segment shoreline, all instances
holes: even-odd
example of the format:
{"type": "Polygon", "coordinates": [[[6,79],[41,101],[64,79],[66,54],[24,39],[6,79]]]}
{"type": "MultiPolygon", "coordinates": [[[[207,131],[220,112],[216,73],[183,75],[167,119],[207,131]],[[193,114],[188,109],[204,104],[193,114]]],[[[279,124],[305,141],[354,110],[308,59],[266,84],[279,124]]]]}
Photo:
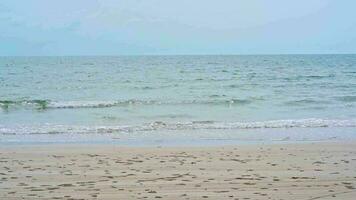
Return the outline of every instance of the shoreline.
{"type": "Polygon", "coordinates": [[[4,134],[0,139],[0,146],[25,145],[64,145],[68,144],[89,145],[93,144],[112,145],[136,147],[145,146],[174,146],[215,146],[238,145],[250,144],[254,145],[261,144],[308,143],[315,142],[341,142],[356,141],[355,127],[345,128],[328,127],[326,128],[301,128],[279,129],[259,129],[237,130],[234,129],[221,131],[222,130],[205,130],[183,131],[154,131],[126,133],[115,133],[101,134],[97,133],[89,134],[73,134],[67,133],[45,134],[4,134]]]}
{"type": "Polygon", "coordinates": [[[352,139],[348,140],[344,139],[322,140],[272,140],[268,141],[262,140],[238,140],[222,139],[200,140],[195,140],[187,142],[182,142],[172,143],[169,141],[158,140],[156,141],[151,141],[148,143],[136,143],[132,142],[128,143],[116,142],[114,138],[112,141],[101,141],[97,142],[89,141],[79,141],[59,142],[55,141],[37,142],[0,142],[0,149],[13,148],[32,148],[34,149],[42,147],[49,148],[49,149],[62,147],[63,148],[71,148],[78,149],[88,147],[94,147],[96,146],[100,148],[113,147],[118,148],[139,149],[152,148],[150,149],[159,148],[173,149],[188,148],[202,148],[200,149],[209,148],[220,148],[242,146],[275,146],[294,145],[329,144],[327,145],[336,144],[356,144],[356,139],[352,139]],[[211,143],[205,142],[207,141],[212,141],[211,143]],[[206,141],[200,143],[200,141],[206,141]]]}
{"type": "Polygon", "coordinates": [[[193,148],[202,148],[200,149],[209,148],[222,148],[226,147],[247,146],[267,146],[300,145],[323,144],[336,144],[340,143],[347,144],[356,144],[356,139],[353,138],[348,140],[344,139],[336,139],[314,140],[272,140],[268,141],[264,140],[240,140],[222,139],[200,140],[181,140],[177,141],[169,140],[161,140],[159,139],[155,141],[134,140],[128,142],[127,140],[121,141],[115,141],[116,139],[100,141],[92,142],[94,141],[70,141],[60,142],[56,141],[34,142],[0,142],[0,149],[23,148],[32,148],[34,149],[43,147],[51,149],[52,148],[73,148],[75,149],[89,147],[97,147],[101,148],[112,147],[118,148],[139,149],[145,149],[164,148],[168,149],[193,148]]]}
{"type": "Polygon", "coordinates": [[[255,144],[243,145],[171,147],[133,147],[105,144],[92,144],[24,145],[0,146],[0,198],[12,199],[161,199],[298,199],[353,199],[356,192],[356,141],[336,141],[326,142],[275,144],[255,144]]]}

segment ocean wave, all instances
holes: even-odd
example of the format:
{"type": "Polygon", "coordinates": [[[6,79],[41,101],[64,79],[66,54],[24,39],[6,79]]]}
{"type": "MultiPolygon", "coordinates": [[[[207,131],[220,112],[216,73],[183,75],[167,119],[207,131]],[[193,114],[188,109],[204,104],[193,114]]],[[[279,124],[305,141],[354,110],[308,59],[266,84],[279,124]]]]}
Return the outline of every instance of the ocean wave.
{"type": "Polygon", "coordinates": [[[333,74],[329,74],[327,75],[303,75],[293,76],[282,78],[283,80],[290,81],[306,80],[323,79],[333,78],[337,75],[333,74]]]}
{"type": "Polygon", "coordinates": [[[0,100],[0,107],[4,109],[7,109],[13,106],[25,106],[29,107],[29,106],[33,107],[34,106],[38,109],[46,109],[48,106],[50,102],[49,100],[17,100],[19,101],[13,100],[0,100]]]}
{"type": "Polygon", "coordinates": [[[318,100],[314,99],[299,99],[297,100],[293,100],[284,102],[283,104],[287,106],[298,106],[313,105],[328,104],[332,103],[331,102],[324,100],[316,99],[318,100]]]}
{"type": "Polygon", "coordinates": [[[143,100],[139,100],[133,99],[129,100],[109,101],[61,101],[39,100],[22,100],[18,101],[0,100],[0,107],[4,109],[14,108],[19,107],[27,108],[46,109],[65,109],[88,108],[94,108],[117,107],[123,106],[144,105],[189,105],[193,104],[222,105],[244,105],[252,103],[255,101],[263,100],[261,98],[257,98],[251,97],[252,98],[240,99],[235,98],[229,99],[207,100],[189,100],[173,101],[143,100]]]}
{"type": "Polygon", "coordinates": [[[356,96],[350,96],[352,95],[348,96],[339,96],[334,98],[337,100],[343,102],[351,103],[352,102],[356,102],[356,96]]]}
{"type": "Polygon", "coordinates": [[[286,120],[254,121],[256,122],[228,122],[206,121],[198,121],[184,122],[168,123],[160,121],[138,125],[102,126],[95,126],[55,125],[49,124],[34,126],[8,126],[0,125],[0,134],[9,135],[34,134],[61,134],[65,133],[72,134],[87,134],[94,133],[98,134],[121,133],[125,133],[149,131],[167,131],[174,130],[179,131],[202,130],[224,130],[259,129],[274,129],[307,128],[316,128],[339,127],[356,127],[356,119],[342,120],[321,119],[312,118],[308,119],[286,120]]]}
{"type": "Polygon", "coordinates": [[[124,101],[68,101],[58,102],[54,101],[49,103],[48,108],[57,109],[86,108],[100,108],[111,107],[120,106],[139,105],[149,105],[157,103],[156,101],[146,100],[148,101],[136,100],[128,100],[124,101]]]}

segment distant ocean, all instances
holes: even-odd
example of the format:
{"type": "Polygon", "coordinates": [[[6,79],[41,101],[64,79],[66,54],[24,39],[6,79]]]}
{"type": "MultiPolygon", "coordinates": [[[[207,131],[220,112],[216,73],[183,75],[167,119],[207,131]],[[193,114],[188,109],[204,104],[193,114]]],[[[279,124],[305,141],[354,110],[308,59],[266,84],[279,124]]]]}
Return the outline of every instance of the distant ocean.
{"type": "Polygon", "coordinates": [[[317,140],[356,139],[356,55],[247,55],[245,56],[139,56],[97,57],[0,57],[0,144],[33,143],[88,142],[92,143],[111,142],[125,144],[176,144],[233,143],[247,141],[313,141],[317,140]]]}

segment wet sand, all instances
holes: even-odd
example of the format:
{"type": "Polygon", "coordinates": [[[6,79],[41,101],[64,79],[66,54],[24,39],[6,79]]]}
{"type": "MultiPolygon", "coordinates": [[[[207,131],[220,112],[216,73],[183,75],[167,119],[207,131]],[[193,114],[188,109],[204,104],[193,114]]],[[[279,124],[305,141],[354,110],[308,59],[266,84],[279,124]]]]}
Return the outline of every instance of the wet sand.
{"type": "Polygon", "coordinates": [[[173,199],[233,199],[237,200],[258,199],[299,199],[303,200],[326,199],[355,199],[356,193],[356,142],[336,142],[330,143],[267,145],[247,145],[216,147],[124,147],[112,145],[50,145],[10,146],[0,147],[0,199],[173,199]]]}

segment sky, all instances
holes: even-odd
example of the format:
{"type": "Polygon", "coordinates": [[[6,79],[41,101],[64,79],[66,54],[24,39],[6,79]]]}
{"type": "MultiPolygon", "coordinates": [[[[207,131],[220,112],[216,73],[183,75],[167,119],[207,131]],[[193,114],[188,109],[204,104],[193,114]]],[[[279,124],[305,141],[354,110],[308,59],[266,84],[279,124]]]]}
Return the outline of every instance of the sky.
{"type": "Polygon", "coordinates": [[[202,0],[63,0],[59,1],[41,0],[0,0],[0,56],[42,56],[85,55],[138,55],[215,54],[305,54],[356,53],[356,0],[202,0]]]}

